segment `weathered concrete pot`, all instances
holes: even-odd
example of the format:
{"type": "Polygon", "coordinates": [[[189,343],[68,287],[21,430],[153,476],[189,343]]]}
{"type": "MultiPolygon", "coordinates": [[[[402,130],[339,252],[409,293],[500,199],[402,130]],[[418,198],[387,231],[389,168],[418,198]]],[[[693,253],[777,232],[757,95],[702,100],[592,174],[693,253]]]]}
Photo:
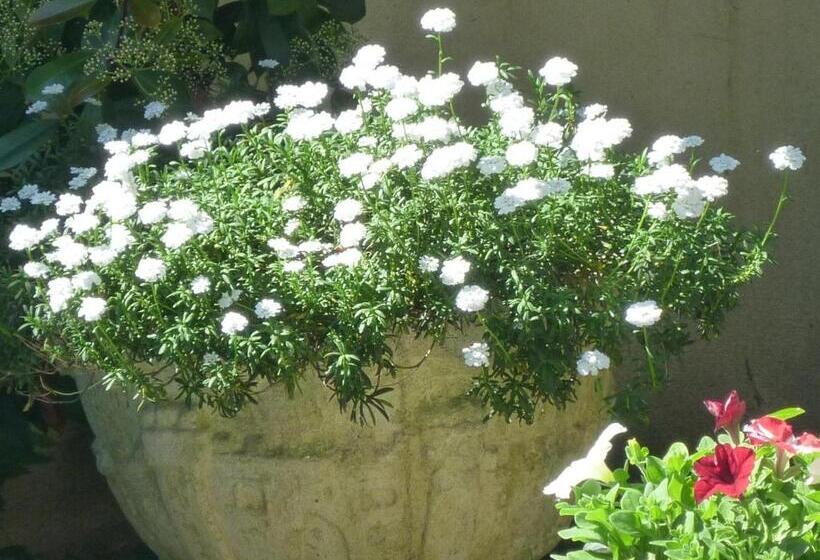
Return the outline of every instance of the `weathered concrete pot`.
{"type": "MultiPolygon", "coordinates": [[[[278,387],[263,394],[257,406],[249,406],[237,418],[225,419],[207,410],[191,410],[176,401],[140,410],[124,395],[92,387],[81,399],[96,435],[95,449],[100,469],[136,530],[162,560],[455,560],[540,559],[556,542],[557,513],[540,492],[547,481],[591,445],[605,419],[602,395],[589,381],[579,389],[578,401],[561,412],[547,406],[532,427],[498,420],[482,423],[483,408],[463,395],[472,373],[460,360],[464,340],[450,339],[444,348],[436,348],[420,368],[403,372],[395,381],[392,418],[373,427],[361,427],[343,416],[318,381],[305,380],[302,394],[290,401],[278,387]]],[[[398,364],[416,364],[430,346],[424,341],[403,341],[396,353],[398,364]]]]}

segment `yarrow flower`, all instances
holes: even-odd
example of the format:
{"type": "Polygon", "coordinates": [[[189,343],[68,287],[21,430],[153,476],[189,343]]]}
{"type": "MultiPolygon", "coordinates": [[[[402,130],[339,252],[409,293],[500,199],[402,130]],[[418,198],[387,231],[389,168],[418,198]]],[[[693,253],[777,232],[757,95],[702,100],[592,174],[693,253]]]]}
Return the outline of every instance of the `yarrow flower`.
{"type": "Polygon", "coordinates": [[[269,59],[263,59],[258,61],[257,65],[262,68],[269,69],[274,69],[281,64],[276,60],[267,58],[269,59]]]}
{"type": "Polygon", "coordinates": [[[221,322],[221,331],[227,335],[236,335],[242,332],[248,325],[248,319],[240,313],[231,311],[225,314],[221,322]]]}
{"type": "Polygon", "coordinates": [[[162,260],[150,257],[143,257],[139,262],[134,274],[141,280],[148,283],[155,282],[164,279],[166,272],[166,265],[162,260]]]}
{"type": "Polygon", "coordinates": [[[790,145],[786,145],[778,148],[769,155],[769,158],[772,162],[775,168],[779,170],[799,170],[803,165],[806,159],[801,149],[790,145]]]}
{"type": "Polygon", "coordinates": [[[46,101],[39,100],[30,104],[26,110],[26,114],[36,114],[42,112],[49,107],[46,101]]]}
{"type": "Polygon", "coordinates": [[[437,8],[426,11],[420,20],[421,26],[424,30],[431,31],[435,33],[444,33],[452,31],[456,25],[456,20],[455,13],[451,10],[447,8],[437,8]]]}
{"type": "Polygon", "coordinates": [[[591,350],[583,352],[577,362],[576,367],[577,373],[581,376],[594,376],[598,374],[600,370],[605,370],[610,368],[610,360],[607,355],[597,350],[591,350]]]}
{"type": "Polygon", "coordinates": [[[21,206],[20,200],[16,197],[5,197],[0,200],[0,212],[4,213],[11,212],[18,210],[21,206]]]}
{"type": "Polygon", "coordinates": [[[662,314],[662,310],[654,300],[646,300],[632,304],[626,309],[625,316],[626,321],[636,327],[641,328],[652,326],[660,320],[662,314]]]}
{"type": "Polygon", "coordinates": [[[476,86],[485,86],[498,79],[499,75],[498,68],[494,62],[484,62],[478,61],[472,66],[467,75],[467,78],[471,85],[476,86]]]}
{"type": "Polygon", "coordinates": [[[475,149],[471,144],[464,142],[460,142],[455,144],[438,148],[431,153],[425,161],[422,167],[421,174],[422,178],[428,181],[444,177],[456,170],[467,166],[476,159],[477,153],[475,149]]]}
{"type": "Polygon", "coordinates": [[[282,85],[277,88],[274,103],[277,107],[287,110],[298,107],[313,108],[321,104],[327,96],[329,91],[325,83],[308,81],[300,85],[282,85]]]}
{"type": "Polygon", "coordinates": [[[481,287],[473,285],[464,285],[456,296],[456,306],[461,310],[467,312],[476,312],[482,310],[485,306],[489,298],[489,292],[481,287]]]}
{"type": "Polygon", "coordinates": [[[153,120],[158,118],[162,116],[168,108],[165,104],[158,101],[152,101],[145,106],[144,111],[144,118],[147,120],[153,120]]]}
{"type": "Polygon", "coordinates": [[[267,319],[272,318],[280,314],[282,310],[282,306],[277,300],[266,298],[261,300],[255,305],[254,310],[256,316],[261,319],[267,319]]]}
{"type": "Polygon", "coordinates": [[[457,74],[451,73],[445,73],[440,76],[427,75],[420,79],[418,85],[418,99],[420,103],[426,107],[436,107],[445,105],[460,92],[464,84],[457,74]]]}
{"type": "Polygon", "coordinates": [[[717,173],[722,174],[735,169],[740,165],[740,162],[734,158],[723,153],[710,159],[709,164],[713,171],[717,173]]]}
{"type": "Polygon", "coordinates": [[[483,342],[476,342],[463,349],[462,350],[463,359],[466,366],[471,367],[483,367],[489,365],[489,354],[490,350],[488,345],[483,342]]]}
{"type": "Polygon", "coordinates": [[[438,258],[431,256],[423,256],[419,258],[419,267],[421,271],[430,273],[437,272],[440,266],[440,261],[438,258]]]}
{"type": "Polygon", "coordinates": [[[200,295],[206,293],[210,290],[211,282],[205,275],[201,275],[194,278],[189,286],[193,294],[200,295]]]}
{"type": "Polygon", "coordinates": [[[106,301],[104,299],[97,297],[84,297],[81,301],[78,311],[78,316],[86,321],[91,322],[98,321],[104,313],[107,307],[106,301]]]}
{"type": "Polygon", "coordinates": [[[63,93],[65,89],[65,86],[59,83],[55,83],[44,86],[40,92],[44,95],[58,95],[63,93]]]}
{"type": "Polygon", "coordinates": [[[348,198],[340,201],[335,205],[333,218],[340,222],[353,222],[362,212],[362,205],[360,201],[348,198]]]}
{"type": "Polygon", "coordinates": [[[548,60],[543,67],[539,70],[539,74],[543,77],[546,83],[553,86],[562,86],[568,84],[577,75],[578,67],[573,63],[567,59],[562,57],[555,57],[548,60]]]}
{"type": "Polygon", "coordinates": [[[471,267],[471,263],[466,260],[462,257],[459,256],[454,258],[444,261],[441,267],[441,279],[444,284],[450,286],[462,284],[471,267]]]}

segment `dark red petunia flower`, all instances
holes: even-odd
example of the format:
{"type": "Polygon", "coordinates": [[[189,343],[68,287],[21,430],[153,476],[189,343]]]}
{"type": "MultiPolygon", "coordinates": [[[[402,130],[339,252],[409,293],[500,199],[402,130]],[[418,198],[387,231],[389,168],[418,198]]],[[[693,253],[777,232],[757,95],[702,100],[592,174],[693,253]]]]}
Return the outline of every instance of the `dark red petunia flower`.
{"type": "Polygon", "coordinates": [[[694,489],[696,503],[700,503],[712,495],[718,493],[738,499],[748,487],[750,477],[755,464],[755,454],[753,449],[746,447],[734,447],[728,444],[720,444],[716,446],[714,454],[700,459],[694,464],[694,469],[698,476],[694,489]]]}
{"type": "Polygon", "coordinates": [[[727,397],[723,401],[705,400],[704,404],[711,415],[715,416],[715,431],[725,428],[738,428],[742,419],[746,412],[746,403],[740,397],[736,390],[732,390],[727,397]]]}

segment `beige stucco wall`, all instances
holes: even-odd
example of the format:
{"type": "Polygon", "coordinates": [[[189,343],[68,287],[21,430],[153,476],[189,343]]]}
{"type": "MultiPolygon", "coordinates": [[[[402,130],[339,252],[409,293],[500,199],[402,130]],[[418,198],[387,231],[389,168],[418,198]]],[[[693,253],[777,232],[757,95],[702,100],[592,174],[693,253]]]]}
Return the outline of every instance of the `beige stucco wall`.
{"type": "Polygon", "coordinates": [[[475,59],[491,59],[495,54],[522,66],[538,69],[549,56],[564,55],[582,68],[576,82],[587,102],[607,102],[612,114],[628,117],[636,129],[634,148],[664,133],[699,134],[707,139],[703,154],[730,153],[743,162],[731,179],[731,194],[724,204],[746,225],[767,222],[777,196],[776,178],[765,157],[776,146],[790,142],[803,147],[810,160],[797,177],[793,203],[785,212],[774,254],[778,265],[769,267],[764,278],[746,290],[740,307],[729,317],[720,340],[691,346],[680,363],[673,365],[673,383],[654,399],[652,427],[641,430],[644,440],[653,444],[683,433],[692,437],[711,425],[699,406],[702,397],[720,395],[735,386],[750,399],[752,410],[769,410],[791,403],[815,408],[804,420],[805,427],[820,428],[820,335],[816,324],[820,318],[820,197],[817,141],[820,136],[820,3],[816,0],[448,0],[441,2],[410,0],[368,0],[368,16],[358,27],[369,39],[387,46],[391,60],[419,73],[433,63],[434,51],[417,26],[419,16],[430,7],[446,5],[457,11],[458,27],[447,39],[448,52],[456,58],[450,67],[464,73],[475,59]]]}

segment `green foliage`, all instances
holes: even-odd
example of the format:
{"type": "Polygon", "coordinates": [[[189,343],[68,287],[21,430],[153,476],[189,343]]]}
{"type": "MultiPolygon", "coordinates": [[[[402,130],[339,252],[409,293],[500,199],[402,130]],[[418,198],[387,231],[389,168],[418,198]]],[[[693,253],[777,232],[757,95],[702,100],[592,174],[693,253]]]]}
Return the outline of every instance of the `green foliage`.
{"type": "Polygon", "coordinates": [[[749,487],[740,500],[717,494],[696,506],[693,487],[696,480],[693,465],[699,458],[711,454],[716,444],[712,438],[704,437],[692,454],[683,443],[674,443],[663,457],[651,456],[648,449],[631,440],[626,449],[627,461],[623,469],[615,472],[616,482],[609,485],[590,480],[576,487],[573,501],[557,503],[560,515],[574,518],[574,527],[558,532],[562,538],[584,545],[582,550],[551,556],[559,560],[655,558],[690,560],[769,560],[814,559],[820,551],[820,493],[808,484],[810,457],[795,457],[790,468],[783,477],[776,476],[773,448],[758,448],[758,463],[749,487]],[[631,482],[631,476],[637,477],[637,482],[631,482]]]}
{"type": "MultiPolygon", "coordinates": [[[[663,361],[680,352],[696,334],[711,335],[737,300],[739,288],[762,251],[758,234],[734,228],[731,214],[712,204],[696,219],[647,217],[651,200],[633,192],[635,178],[649,171],[646,156],[607,152],[606,161],[615,167],[612,179],[590,178],[582,162],[553,147],[541,149],[536,163],[485,176],[472,164],[435,179],[425,179],[416,165],[403,170],[388,166],[372,188],[362,188],[362,180],[340,174],[339,160],[359,150],[360,139],[376,138],[368,152],[383,163],[407,143],[384,111],[391,94],[376,89],[362,102],[364,126],[352,133],[328,133],[300,142],[300,119],[331,117],[294,111],[272,126],[249,129],[234,139],[224,133],[200,159],[166,164],[164,148],[161,162],[134,167],[137,204],[160,200],[191,200],[214,221],[212,230],[170,250],[161,239],[166,226],[142,227],[131,217],[123,223],[135,240],[125,255],[96,269],[102,283],[92,291],[105,297],[107,309],[102,319],[90,322],[76,316],[83,297],[73,297],[64,312],[51,312],[45,281],[19,278],[35,295],[28,319],[32,330],[54,356],[91,365],[103,373],[105,385],[127,387],[148,401],[177,396],[234,415],[269,383],[281,383],[294,393],[306,371],[315,371],[344,410],[363,422],[387,411],[386,391],[380,380],[398,373],[392,354],[395,337],[408,332],[438,340],[449,330],[477,325],[492,358],[478,370],[469,393],[488,406],[488,414],[531,421],[543,403],[561,406],[572,399],[580,378],[575,365],[581,352],[596,347],[620,362],[630,341],[645,347],[647,366],[615,401],[615,407],[633,408],[636,394],[663,381],[663,361]],[[347,197],[362,201],[367,232],[361,260],[350,266],[328,267],[323,253],[303,252],[304,270],[292,272],[267,242],[282,237],[291,218],[300,220],[288,236],[297,241],[319,241],[340,252],[340,224],[333,217],[335,205],[347,197]],[[472,263],[468,281],[489,291],[491,301],[477,313],[464,313],[453,304],[459,288],[443,285],[438,275],[420,270],[419,260],[427,255],[446,260],[460,255],[472,263]],[[527,177],[568,180],[569,191],[527,204],[510,214],[500,215],[493,202],[506,188],[527,177]],[[234,291],[238,294],[226,307],[253,319],[255,303],[273,296],[285,309],[280,317],[253,321],[240,335],[226,334],[219,328],[226,311],[217,301],[234,291]],[[653,298],[664,308],[664,318],[650,330],[634,330],[623,319],[624,308],[632,302],[653,298]],[[168,271],[156,282],[138,282],[134,273],[143,257],[160,257],[168,271]],[[199,274],[211,279],[210,292],[196,296],[189,286],[199,274]],[[307,204],[296,216],[283,208],[282,201],[298,194],[307,204]]],[[[578,128],[577,101],[569,88],[550,92],[534,77],[536,118],[560,123],[567,142],[578,128]]],[[[502,154],[509,142],[495,116],[487,125],[471,129],[456,121],[454,135],[483,155],[502,154]]],[[[88,246],[106,243],[102,226],[76,237],[88,246]]],[[[431,116],[456,117],[447,106],[421,110],[412,120],[431,116]]],[[[438,144],[419,140],[420,149],[429,157],[438,144]]],[[[52,263],[52,277],[71,273],[52,263]]],[[[656,198],[671,204],[675,195],[667,193],[656,198]]]]}
{"type": "MultiPolygon", "coordinates": [[[[169,106],[164,116],[181,115],[237,96],[264,99],[272,87],[285,80],[312,77],[332,78],[359,38],[346,26],[364,15],[363,0],[346,3],[353,11],[338,10],[333,3],[296,0],[288,13],[269,12],[264,0],[238,0],[218,6],[216,0],[0,0],[0,198],[12,194],[27,182],[58,192],[65,191],[69,165],[98,166],[101,158],[96,151],[95,126],[105,122],[124,129],[144,127],[143,112],[147,103],[158,100],[169,106]],[[63,94],[45,95],[42,88],[55,84],[64,86],[63,94]],[[271,70],[258,65],[260,59],[275,58],[281,65],[271,70]],[[27,110],[35,102],[46,102],[46,110],[28,115],[27,110]]],[[[21,262],[18,256],[7,253],[3,242],[0,332],[0,389],[32,390],[39,395],[40,375],[52,373],[53,367],[43,359],[42,353],[18,334],[23,312],[12,300],[17,288],[8,276],[21,262]]],[[[10,223],[9,214],[0,214],[0,237],[7,239],[10,223]]],[[[41,207],[26,206],[20,213],[34,220],[42,214],[41,207]]]]}

